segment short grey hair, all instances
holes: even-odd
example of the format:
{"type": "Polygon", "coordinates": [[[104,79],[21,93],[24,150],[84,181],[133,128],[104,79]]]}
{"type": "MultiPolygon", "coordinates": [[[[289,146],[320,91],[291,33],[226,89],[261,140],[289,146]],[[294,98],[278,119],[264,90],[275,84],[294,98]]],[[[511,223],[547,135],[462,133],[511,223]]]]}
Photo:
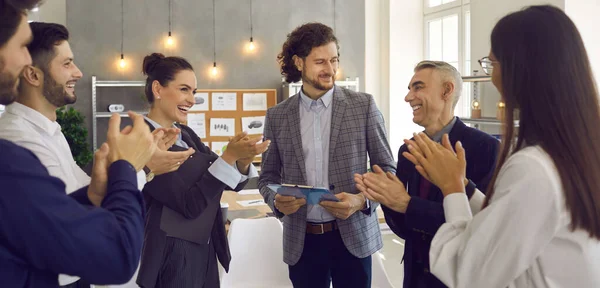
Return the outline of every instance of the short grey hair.
{"type": "Polygon", "coordinates": [[[450,64],[446,62],[440,61],[432,61],[426,60],[418,63],[414,69],[415,73],[421,70],[426,69],[432,69],[439,72],[444,82],[450,81],[454,84],[453,103],[453,109],[455,108],[461,96],[463,83],[461,75],[455,67],[450,64]]]}

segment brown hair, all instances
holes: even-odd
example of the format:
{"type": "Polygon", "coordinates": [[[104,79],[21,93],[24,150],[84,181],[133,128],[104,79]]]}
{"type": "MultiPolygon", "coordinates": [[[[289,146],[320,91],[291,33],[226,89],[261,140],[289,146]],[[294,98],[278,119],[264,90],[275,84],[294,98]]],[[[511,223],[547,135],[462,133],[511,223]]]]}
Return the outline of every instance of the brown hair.
{"type": "Polygon", "coordinates": [[[147,76],[145,87],[145,93],[147,100],[151,105],[154,101],[154,95],[152,89],[152,83],[156,80],[164,87],[174,80],[177,73],[183,70],[189,70],[193,71],[192,65],[185,59],[181,57],[177,57],[173,56],[167,57],[160,53],[153,53],[145,57],[143,61],[143,74],[147,76]]]}
{"type": "Polygon", "coordinates": [[[336,43],[339,58],[339,43],[331,28],[321,23],[308,23],[294,29],[291,33],[287,35],[287,39],[283,45],[282,50],[277,56],[277,60],[280,66],[281,74],[285,77],[285,81],[289,83],[297,82],[301,80],[302,74],[297,68],[292,57],[295,55],[300,58],[304,59],[309,55],[313,48],[322,46],[332,42],[336,43]]]}
{"type": "MultiPolygon", "coordinates": [[[[503,141],[497,168],[491,183],[495,183],[500,169],[510,155],[530,145],[539,145],[550,155],[560,176],[566,199],[566,204],[572,219],[571,230],[584,229],[592,237],[600,239],[600,131],[596,126],[600,121],[598,95],[584,43],[575,25],[564,12],[554,6],[533,6],[523,10],[507,15],[496,24],[491,36],[491,49],[500,64],[501,70],[502,93],[506,104],[505,109],[503,141]],[[513,120],[515,108],[520,110],[519,136],[516,138],[513,120]]],[[[490,186],[484,206],[488,205],[491,198],[494,194],[494,184],[490,186]]]]}
{"type": "Polygon", "coordinates": [[[26,16],[27,11],[32,9],[39,4],[42,0],[0,0],[0,47],[4,46],[8,41],[15,33],[20,22],[21,22],[22,18],[26,16]]]}

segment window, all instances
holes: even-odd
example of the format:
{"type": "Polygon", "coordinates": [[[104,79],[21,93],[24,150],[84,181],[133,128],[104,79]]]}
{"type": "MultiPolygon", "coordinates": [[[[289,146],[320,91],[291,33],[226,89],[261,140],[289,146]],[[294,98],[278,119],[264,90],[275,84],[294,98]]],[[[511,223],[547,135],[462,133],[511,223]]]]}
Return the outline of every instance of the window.
{"type": "Polygon", "coordinates": [[[440,6],[440,5],[449,3],[457,1],[458,0],[428,0],[428,7],[433,7],[440,6]]]}
{"type": "MultiPolygon", "coordinates": [[[[433,60],[444,61],[452,65],[464,76],[471,75],[470,42],[470,6],[463,4],[469,1],[446,0],[426,0],[427,5],[426,8],[436,7],[439,9],[425,9],[424,19],[425,43],[425,51],[424,55],[427,60],[433,60]]],[[[463,86],[463,91],[455,110],[455,115],[466,118],[470,117],[471,89],[471,83],[465,83],[463,86]]]]}

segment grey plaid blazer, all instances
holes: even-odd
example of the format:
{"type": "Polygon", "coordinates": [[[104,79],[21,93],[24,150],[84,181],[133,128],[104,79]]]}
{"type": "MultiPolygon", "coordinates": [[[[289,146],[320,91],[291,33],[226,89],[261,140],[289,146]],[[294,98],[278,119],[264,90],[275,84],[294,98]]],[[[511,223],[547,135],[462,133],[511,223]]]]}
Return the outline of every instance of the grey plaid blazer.
{"type": "MultiPolygon", "coordinates": [[[[328,177],[330,185],[334,186],[334,192],[358,193],[353,178],[354,173],[367,173],[367,151],[372,165],[378,164],[382,169],[395,173],[395,163],[386,136],[384,120],[371,95],[357,92],[336,86],[333,95],[328,177]]],[[[279,184],[284,183],[306,185],[305,163],[302,146],[299,111],[301,95],[297,94],[269,109],[266,116],[264,132],[265,139],[271,140],[270,148],[262,155],[262,168],[258,186],[265,201],[279,218],[283,218],[283,236],[284,262],[290,265],[295,265],[301,257],[305,238],[307,210],[305,205],[292,215],[285,216],[274,207],[274,198],[276,194],[266,186],[273,183],[279,184]]],[[[372,203],[370,211],[356,213],[346,220],[337,220],[341,235],[348,250],[357,257],[365,258],[382,248],[382,240],[375,210],[378,204],[372,203]]]]}

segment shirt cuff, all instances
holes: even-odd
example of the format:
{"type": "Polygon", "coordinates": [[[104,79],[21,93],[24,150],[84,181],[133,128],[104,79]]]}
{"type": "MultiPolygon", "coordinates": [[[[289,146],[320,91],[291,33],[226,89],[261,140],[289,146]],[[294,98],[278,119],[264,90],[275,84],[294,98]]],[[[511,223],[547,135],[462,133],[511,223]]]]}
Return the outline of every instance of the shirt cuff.
{"type": "Polygon", "coordinates": [[[236,170],[240,173],[241,177],[240,183],[244,182],[251,178],[256,178],[259,176],[256,167],[251,163],[249,166],[249,170],[247,175],[242,174],[239,170],[237,166],[237,161],[235,165],[233,165],[236,170]]]}
{"type": "Polygon", "coordinates": [[[470,207],[469,202],[465,193],[453,193],[444,197],[443,204],[445,217],[447,223],[451,223],[461,221],[467,221],[472,219],[472,215],[470,207]]]}
{"type": "Polygon", "coordinates": [[[473,214],[477,214],[481,209],[485,200],[485,196],[479,189],[475,189],[475,190],[469,201],[470,207],[473,214]]]}
{"type": "Polygon", "coordinates": [[[241,181],[242,177],[241,173],[237,169],[237,167],[230,165],[224,160],[220,157],[207,169],[213,176],[232,189],[236,187],[241,181]]]}

